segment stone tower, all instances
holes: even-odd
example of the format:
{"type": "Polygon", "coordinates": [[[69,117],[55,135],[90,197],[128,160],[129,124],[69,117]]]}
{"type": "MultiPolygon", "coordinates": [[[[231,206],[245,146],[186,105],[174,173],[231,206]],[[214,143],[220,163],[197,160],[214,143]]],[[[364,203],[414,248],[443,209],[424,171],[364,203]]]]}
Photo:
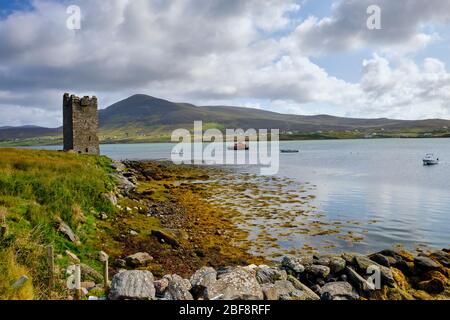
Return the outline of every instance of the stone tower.
{"type": "Polygon", "coordinates": [[[63,125],[64,147],[64,151],[73,151],[82,154],[89,154],[98,155],[100,152],[98,134],[98,113],[97,98],[94,96],[91,98],[87,96],[80,98],[76,96],[65,93],[63,99],[63,125]]]}

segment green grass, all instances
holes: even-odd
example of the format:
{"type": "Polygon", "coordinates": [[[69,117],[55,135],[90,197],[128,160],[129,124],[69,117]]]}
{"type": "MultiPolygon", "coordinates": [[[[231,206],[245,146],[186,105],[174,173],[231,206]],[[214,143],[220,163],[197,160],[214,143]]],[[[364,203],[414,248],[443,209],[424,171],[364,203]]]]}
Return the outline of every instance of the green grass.
{"type": "MultiPolygon", "coordinates": [[[[281,141],[292,140],[314,140],[349,139],[360,139],[405,138],[446,138],[450,137],[450,131],[447,129],[428,130],[417,128],[394,131],[371,130],[349,131],[300,132],[295,132],[291,134],[282,133],[279,137],[281,141]]],[[[99,139],[102,144],[137,143],[164,143],[171,142],[171,134],[173,130],[177,129],[177,126],[171,126],[165,125],[142,128],[131,126],[116,128],[101,128],[99,135],[99,139]]],[[[0,141],[0,147],[36,146],[55,145],[62,145],[62,136],[54,136],[52,137],[43,137],[13,141],[0,141]]],[[[203,130],[214,128],[224,130],[224,125],[217,123],[203,123],[203,130]]],[[[192,124],[185,124],[186,128],[192,130],[192,124]]]]}
{"type": "MultiPolygon", "coordinates": [[[[95,260],[96,247],[73,244],[56,230],[61,220],[70,225],[81,239],[92,238],[96,231],[95,216],[101,212],[111,213],[115,210],[110,203],[102,197],[102,194],[113,189],[114,185],[109,175],[112,170],[110,161],[107,157],[85,156],[60,152],[12,149],[0,149],[0,225],[7,226],[8,234],[0,239],[0,299],[44,299],[48,297],[47,278],[46,246],[53,245],[57,254],[63,254],[66,249],[73,251],[86,261],[95,260]],[[31,280],[29,285],[16,292],[11,291],[10,285],[23,274],[27,275],[31,280]]],[[[64,267],[67,261],[63,258],[56,260],[60,267],[64,267]]]]}

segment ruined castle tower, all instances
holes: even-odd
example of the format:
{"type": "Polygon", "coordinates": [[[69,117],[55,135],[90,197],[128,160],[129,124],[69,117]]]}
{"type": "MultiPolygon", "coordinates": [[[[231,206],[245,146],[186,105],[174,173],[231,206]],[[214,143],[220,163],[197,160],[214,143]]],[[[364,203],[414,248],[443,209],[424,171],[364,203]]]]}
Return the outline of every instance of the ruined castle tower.
{"type": "Polygon", "coordinates": [[[97,98],[94,96],[91,98],[87,96],[80,98],[76,96],[65,93],[63,99],[63,124],[64,150],[67,151],[73,150],[75,152],[82,154],[91,154],[98,155],[100,152],[98,134],[98,113],[97,98]]]}

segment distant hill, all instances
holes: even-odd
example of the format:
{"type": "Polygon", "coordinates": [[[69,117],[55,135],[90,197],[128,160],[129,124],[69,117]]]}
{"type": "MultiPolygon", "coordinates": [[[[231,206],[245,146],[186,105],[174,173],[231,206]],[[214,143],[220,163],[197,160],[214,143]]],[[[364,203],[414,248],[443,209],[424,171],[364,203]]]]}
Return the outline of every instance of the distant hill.
{"type": "Polygon", "coordinates": [[[166,125],[170,126],[184,124],[192,125],[195,120],[201,120],[205,123],[216,123],[227,128],[253,128],[257,129],[264,128],[278,128],[282,130],[287,130],[307,132],[314,131],[327,131],[332,130],[341,131],[359,129],[363,130],[372,129],[399,130],[411,128],[424,129],[434,129],[450,126],[450,120],[443,120],[437,119],[410,121],[402,120],[394,120],[382,118],[376,119],[361,119],[337,117],[327,115],[307,116],[284,114],[249,108],[225,106],[197,106],[186,103],[175,103],[145,95],[134,95],[100,111],[99,115],[101,128],[118,128],[132,125],[138,128],[166,125]]]}
{"type": "MultiPolygon", "coordinates": [[[[256,109],[230,106],[197,106],[187,103],[177,103],[141,94],[137,94],[99,111],[100,137],[102,141],[111,142],[117,141],[128,142],[156,139],[167,139],[173,129],[178,128],[192,129],[194,121],[202,120],[206,128],[214,127],[218,128],[267,129],[277,128],[284,132],[306,133],[329,132],[348,132],[357,130],[363,132],[410,132],[415,130],[422,132],[443,130],[442,136],[449,135],[450,120],[435,119],[421,120],[396,120],[383,118],[373,119],[364,119],[337,117],[328,115],[307,116],[288,114],[283,114],[256,109]]],[[[23,126],[21,127],[0,127],[0,141],[10,141],[52,136],[61,136],[62,128],[45,128],[34,126],[23,126]]],[[[321,138],[316,135],[311,138],[321,138]]]]}
{"type": "Polygon", "coordinates": [[[48,128],[29,125],[25,126],[15,127],[8,126],[4,127],[0,127],[0,141],[21,140],[39,137],[46,136],[52,136],[62,134],[62,128],[48,128]]]}

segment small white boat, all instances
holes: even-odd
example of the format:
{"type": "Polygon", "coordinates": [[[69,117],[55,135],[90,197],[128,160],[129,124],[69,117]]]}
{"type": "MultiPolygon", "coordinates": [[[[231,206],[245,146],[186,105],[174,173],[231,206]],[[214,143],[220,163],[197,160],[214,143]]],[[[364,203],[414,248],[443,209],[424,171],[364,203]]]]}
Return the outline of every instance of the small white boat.
{"type": "Polygon", "coordinates": [[[437,158],[433,155],[435,154],[426,154],[426,155],[423,160],[423,164],[427,166],[433,165],[437,165],[439,162],[439,158],[437,158]]]}

